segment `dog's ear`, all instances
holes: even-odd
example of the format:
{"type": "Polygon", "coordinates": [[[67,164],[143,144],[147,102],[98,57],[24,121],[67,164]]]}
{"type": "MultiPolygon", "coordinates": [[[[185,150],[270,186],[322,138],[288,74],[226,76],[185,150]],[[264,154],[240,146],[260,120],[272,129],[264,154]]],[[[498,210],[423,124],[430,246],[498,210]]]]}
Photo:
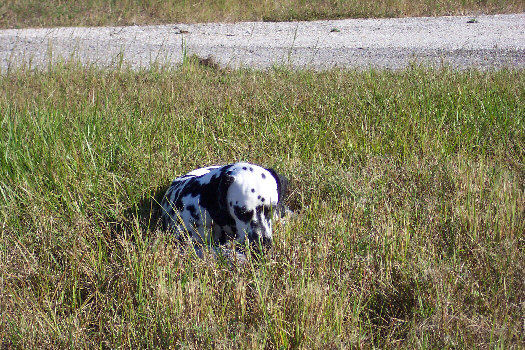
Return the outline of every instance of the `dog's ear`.
{"type": "Polygon", "coordinates": [[[225,173],[221,175],[221,176],[218,188],[218,196],[219,208],[223,210],[227,210],[228,206],[227,199],[228,190],[230,186],[234,181],[234,177],[229,174],[225,173]]]}
{"type": "Polygon", "coordinates": [[[280,202],[285,199],[284,198],[287,192],[288,186],[288,179],[284,176],[277,173],[274,169],[271,168],[265,169],[270,172],[273,177],[274,177],[277,184],[278,198],[278,202],[280,202]]]}

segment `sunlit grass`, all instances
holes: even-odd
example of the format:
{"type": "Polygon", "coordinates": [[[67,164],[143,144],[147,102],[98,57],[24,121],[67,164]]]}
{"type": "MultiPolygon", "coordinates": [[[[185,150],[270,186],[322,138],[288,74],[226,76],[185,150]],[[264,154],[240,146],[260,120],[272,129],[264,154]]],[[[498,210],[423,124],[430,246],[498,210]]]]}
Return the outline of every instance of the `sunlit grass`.
{"type": "Polygon", "coordinates": [[[0,27],[9,28],[63,26],[86,26],[151,24],[183,22],[187,23],[225,21],[229,22],[240,21],[278,21],[376,17],[434,16],[439,15],[474,15],[493,13],[521,12],[525,10],[524,1],[510,0],[499,1],[491,0],[482,1],[466,0],[461,1],[443,0],[436,1],[422,0],[391,0],[369,1],[364,0],[316,1],[289,0],[279,1],[252,1],[230,0],[206,1],[164,1],[152,0],[146,1],[126,0],[104,1],[99,0],[81,1],[60,1],[11,0],[0,3],[0,27]]]}
{"type": "Polygon", "coordinates": [[[525,76],[522,70],[456,72],[413,67],[398,72],[333,70],[324,72],[272,70],[266,72],[213,70],[189,60],[182,68],[157,68],[146,71],[109,71],[72,64],[52,66],[43,71],[12,70],[0,78],[0,337],[1,346],[28,348],[51,347],[59,348],[234,347],[249,348],[392,347],[425,348],[519,347],[523,345],[524,255],[524,120],[525,76]],[[290,178],[291,192],[287,202],[297,213],[290,220],[276,225],[274,246],[261,261],[252,260],[241,269],[207,258],[200,260],[182,252],[178,244],[149,224],[149,203],[175,176],[200,166],[237,161],[245,160],[273,167],[290,178]]]}

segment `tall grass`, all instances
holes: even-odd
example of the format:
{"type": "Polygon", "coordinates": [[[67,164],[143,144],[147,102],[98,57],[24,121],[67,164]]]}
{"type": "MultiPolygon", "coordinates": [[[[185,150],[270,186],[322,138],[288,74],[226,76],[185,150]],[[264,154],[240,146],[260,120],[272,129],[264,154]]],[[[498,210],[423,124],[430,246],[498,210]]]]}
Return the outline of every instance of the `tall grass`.
{"type": "Polygon", "coordinates": [[[309,1],[300,0],[260,1],[227,0],[205,1],[195,1],[122,0],[104,1],[100,0],[80,1],[67,1],[55,0],[47,1],[25,0],[11,0],[0,3],[0,27],[9,28],[60,26],[84,26],[149,24],[183,22],[244,21],[280,21],[325,19],[363,17],[390,17],[452,15],[477,15],[483,13],[521,12],[525,10],[524,2],[519,0],[486,0],[482,1],[468,0],[457,1],[449,0],[380,0],[376,1],[358,0],[347,0],[329,1],[325,0],[309,1]]]}
{"type": "Polygon", "coordinates": [[[398,72],[333,70],[324,72],[273,70],[267,72],[214,70],[189,61],[179,69],[158,67],[147,71],[109,71],[72,64],[51,66],[45,71],[12,70],[0,79],[0,345],[6,348],[135,348],[144,347],[336,348],[521,348],[524,344],[525,271],[524,238],[525,223],[524,168],[525,76],[521,70],[455,72],[414,67],[398,72]],[[276,224],[274,246],[264,258],[239,268],[207,257],[201,260],[184,253],[174,240],[158,231],[148,206],[174,176],[199,166],[245,160],[274,167],[291,179],[291,192],[287,202],[297,213],[285,223],[276,224]]]}

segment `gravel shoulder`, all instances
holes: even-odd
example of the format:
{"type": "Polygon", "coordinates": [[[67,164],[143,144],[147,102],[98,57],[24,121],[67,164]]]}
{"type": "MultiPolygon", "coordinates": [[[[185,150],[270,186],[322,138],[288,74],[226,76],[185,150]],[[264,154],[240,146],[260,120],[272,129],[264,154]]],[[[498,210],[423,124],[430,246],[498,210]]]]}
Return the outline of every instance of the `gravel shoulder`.
{"type": "Polygon", "coordinates": [[[306,22],[282,22],[276,23],[262,22],[182,24],[145,26],[0,30],[0,71],[4,72],[11,67],[28,64],[32,67],[42,67],[59,60],[77,59],[84,63],[105,66],[129,65],[133,68],[147,68],[153,63],[181,64],[184,55],[196,54],[200,57],[212,57],[213,61],[222,66],[264,69],[282,65],[298,68],[325,69],[336,67],[399,69],[416,62],[435,66],[446,65],[461,69],[476,67],[485,69],[507,67],[525,68],[525,13],[520,14],[479,16],[475,18],[462,16],[388,19],[354,19],[306,22]]]}

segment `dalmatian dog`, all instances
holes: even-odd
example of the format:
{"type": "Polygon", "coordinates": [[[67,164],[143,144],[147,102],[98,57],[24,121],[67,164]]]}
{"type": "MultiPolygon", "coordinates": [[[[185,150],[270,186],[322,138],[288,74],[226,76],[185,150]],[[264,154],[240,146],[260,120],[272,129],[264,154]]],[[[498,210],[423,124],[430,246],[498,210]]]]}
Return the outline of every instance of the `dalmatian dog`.
{"type": "Polygon", "coordinates": [[[176,178],[171,184],[161,202],[162,210],[162,222],[164,230],[173,233],[180,239],[189,238],[194,242],[198,256],[201,246],[220,246],[230,241],[236,241],[242,245],[247,243],[258,251],[260,247],[264,248],[270,246],[272,242],[272,219],[280,218],[286,211],[283,201],[287,188],[288,181],[285,177],[278,174],[272,169],[267,169],[257,165],[248,163],[235,163],[222,166],[213,166],[197,169],[187,174],[176,178]]]}

